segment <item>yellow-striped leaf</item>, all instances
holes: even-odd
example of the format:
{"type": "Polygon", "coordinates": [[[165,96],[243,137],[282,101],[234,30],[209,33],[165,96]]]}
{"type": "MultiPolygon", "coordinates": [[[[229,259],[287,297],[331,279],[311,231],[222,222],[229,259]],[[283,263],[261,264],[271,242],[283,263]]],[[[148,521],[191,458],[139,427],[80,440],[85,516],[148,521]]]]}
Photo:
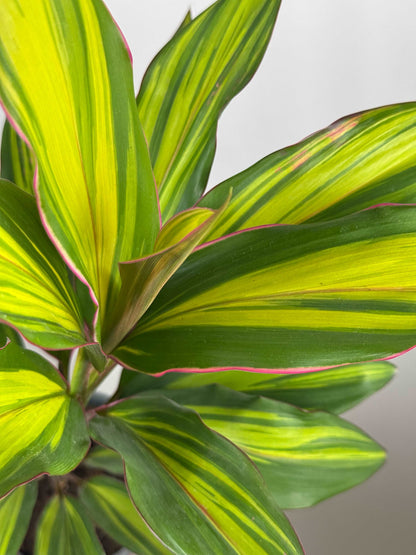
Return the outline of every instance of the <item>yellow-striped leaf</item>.
{"type": "Polygon", "coordinates": [[[279,223],[295,224],[313,221],[328,221],[381,203],[416,203],[416,103],[406,103],[379,108],[344,118],[298,144],[272,154],[248,169],[219,185],[207,194],[198,205],[204,207],[215,208],[222,205],[231,186],[233,190],[232,200],[217,222],[209,237],[213,239],[235,231],[261,225],[279,223]]]}
{"type": "Polygon", "coordinates": [[[106,8],[100,0],[11,0],[0,3],[0,20],[3,24],[0,46],[0,96],[10,118],[26,137],[32,146],[38,162],[36,192],[45,223],[54,241],[77,274],[87,281],[99,303],[103,318],[108,304],[114,300],[119,288],[118,262],[139,258],[151,252],[159,227],[157,196],[147,148],[136,110],[131,66],[128,53],[122,37],[106,8]]]}
{"type": "Polygon", "coordinates": [[[338,414],[351,408],[386,385],[394,376],[395,368],[392,364],[383,361],[346,365],[322,371],[288,375],[282,374],[229,370],[220,372],[196,373],[172,372],[157,376],[124,370],[118,391],[118,397],[125,397],[146,391],[161,389],[173,390],[192,388],[215,384],[223,385],[237,391],[283,401],[302,408],[324,410],[338,414]]]}
{"type": "Polygon", "coordinates": [[[31,341],[46,348],[70,348],[86,342],[80,311],[67,275],[67,268],[46,234],[41,223],[34,198],[8,181],[0,180],[0,195],[2,200],[0,206],[0,317],[19,329],[24,336],[31,341]]]}
{"type": "Polygon", "coordinates": [[[33,195],[34,191],[33,188],[35,169],[35,159],[33,153],[23,140],[18,135],[9,122],[6,120],[3,130],[1,145],[0,176],[5,179],[9,180],[27,192],[33,195]]]}
{"type": "Polygon", "coordinates": [[[96,476],[84,483],[80,492],[80,499],[87,509],[89,514],[96,524],[110,536],[126,548],[141,555],[166,555],[173,552],[166,548],[151,532],[132,503],[127,492],[125,485],[122,481],[106,476],[96,476]]]}
{"type": "Polygon", "coordinates": [[[37,495],[37,483],[35,482],[17,488],[5,498],[0,501],[0,555],[17,555],[17,554],[26,534],[37,495]]]}
{"type": "Polygon", "coordinates": [[[190,256],[169,281],[135,329],[115,351],[115,355],[125,366],[151,373],[157,373],[172,369],[196,369],[255,368],[269,370],[284,369],[289,372],[387,357],[411,347],[416,343],[416,207],[387,207],[367,211],[331,222],[298,226],[268,226],[236,234],[202,247],[190,256]]]}
{"type": "Polygon", "coordinates": [[[83,463],[86,467],[103,470],[109,473],[122,476],[124,473],[124,469],[122,460],[116,451],[97,445],[88,453],[88,456],[84,459],[83,463]]]}
{"type": "Polygon", "coordinates": [[[166,392],[169,398],[196,411],[207,426],[226,437],[245,452],[257,466],[280,507],[287,509],[311,506],[325,499],[360,483],[377,471],[384,461],[385,454],[382,448],[359,429],[338,417],[324,412],[308,412],[277,401],[236,392],[221,386],[213,386],[166,392]]]}
{"type": "Polygon", "coordinates": [[[111,352],[134,326],[146,311],[162,288],[170,278],[184,262],[194,249],[201,243],[212,228],[224,207],[214,212],[198,209],[183,212],[175,217],[161,231],[157,244],[161,245],[164,250],[138,260],[120,264],[120,272],[122,284],[118,301],[106,327],[103,332],[103,347],[106,352],[111,352]]]}
{"type": "Polygon", "coordinates": [[[89,445],[89,439],[83,411],[77,401],[68,396],[65,383],[54,367],[38,354],[11,343],[0,351],[0,497],[21,483],[28,481],[41,474],[62,475],[67,473],[77,466],[85,455],[89,445]]]}
{"type": "Polygon", "coordinates": [[[273,503],[256,469],[245,455],[223,437],[214,433],[203,424],[196,413],[159,396],[138,396],[104,409],[89,422],[94,439],[118,451],[124,459],[127,483],[131,496],[141,515],[156,535],[176,554],[205,553],[222,555],[246,553],[262,555],[303,553],[298,541],[286,519],[273,503]]]}
{"type": "Polygon", "coordinates": [[[159,189],[162,215],[164,222],[177,212],[193,205],[202,194],[207,181],[215,150],[215,137],[218,118],[226,105],[249,81],[260,63],[270,37],[281,0],[219,0],[198,17],[185,25],[161,51],[152,62],[144,78],[137,100],[139,114],[148,142],[156,180],[159,189]]]}
{"type": "Polygon", "coordinates": [[[41,516],[37,530],[35,544],[34,555],[106,555],[95,533],[94,527],[84,508],[78,500],[69,496],[54,496],[45,508],[41,516]]]}

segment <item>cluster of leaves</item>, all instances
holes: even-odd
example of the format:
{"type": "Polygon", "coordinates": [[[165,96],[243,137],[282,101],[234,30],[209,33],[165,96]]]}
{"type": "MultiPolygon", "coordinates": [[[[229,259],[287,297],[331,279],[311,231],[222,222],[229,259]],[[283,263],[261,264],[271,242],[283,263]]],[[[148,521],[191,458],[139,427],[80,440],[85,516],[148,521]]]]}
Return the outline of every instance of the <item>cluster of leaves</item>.
{"type": "Polygon", "coordinates": [[[337,416],[389,382],[394,368],[387,362],[366,362],[387,358],[413,346],[416,329],[414,266],[416,255],[416,150],[415,103],[394,105],[346,117],[294,146],[273,154],[203,195],[214,155],[217,122],[222,110],[252,77],[266,49],[280,5],[280,0],[219,0],[194,20],[188,15],[172,39],[152,61],[135,99],[129,51],[102,0],[0,0],[0,96],[8,118],[2,140],[0,195],[0,401],[0,554],[15,554],[21,546],[40,555],[104,553],[96,528],[137,553],[299,554],[303,549],[281,509],[308,506],[364,480],[382,465],[385,452],[369,436],[337,416]],[[93,408],[92,392],[118,363],[125,369],[113,403],[93,408]],[[23,338],[55,356],[58,369],[42,355],[27,349],[23,338]]]}

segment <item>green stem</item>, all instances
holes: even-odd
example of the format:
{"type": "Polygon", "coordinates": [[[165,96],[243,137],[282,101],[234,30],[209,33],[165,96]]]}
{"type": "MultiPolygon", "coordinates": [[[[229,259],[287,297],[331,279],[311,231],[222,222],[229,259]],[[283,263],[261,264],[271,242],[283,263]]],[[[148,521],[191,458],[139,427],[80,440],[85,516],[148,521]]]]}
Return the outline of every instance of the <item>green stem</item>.
{"type": "Polygon", "coordinates": [[[111,372],[117,364],[114,360],[109,360],[103,371],[99,372],[101,373],[94,372],[91,376],[85,391],[84,396],[85,401],[88,401],[96,388],[111,372]]]}
{"type": "Polygon", "coordinates": [[[70,386],[70,394],[83,398],[88,384],[88,380],[90,372],[93,368],[85,351],[84,348],[80,348],[77,354],[77,357],[74,366],[70,386]]]}

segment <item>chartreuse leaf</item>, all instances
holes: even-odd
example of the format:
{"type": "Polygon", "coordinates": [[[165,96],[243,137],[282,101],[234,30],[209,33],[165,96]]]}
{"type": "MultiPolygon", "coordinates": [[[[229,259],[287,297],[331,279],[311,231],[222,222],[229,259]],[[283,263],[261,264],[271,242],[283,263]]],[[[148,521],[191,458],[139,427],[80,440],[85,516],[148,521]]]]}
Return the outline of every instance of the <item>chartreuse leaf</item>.
{"type": "Polygon", "coordinates": [[[90,468],[100,469],[115,475],[124,475],[124,470],[123,463],[118,453],[110,449],[97,445],[88,453],[88,456],[84,460],[82,464],[90,468]]]}
{"type": "Polygon", "coordinates": [[[82,409],[76,400],[68,396],[64,382],[54,367],[38,354],[10,343],[0,353],[0,498],[16,486],[32,479],[40,474],[62,475],[67,473],[77,466],[85,455],[89,445],[89,439],[82,409]]]}
{"type": "Polygon", "coordinates": [[[4,23],[0,46],[0,96],[10,117],[32,145],[38,164],[36,190],[45,223],[54,240],[75,271],[89,283],[100,305],[102,316],[106,311],[106,304],[113,302],[119,286],[118,262],[137,258],[150,253],[159,229],[159,218],[156,194],[147,147],[137,115],[129,56],[121,35],[101,0],[38,0],[11,0],[0,4],[0,20],[4,23]]]}
{"type": "Polygon", "coordinates": [[[211,239],[239,230],[265,224],[281,223],[296,224],[304,222],[330,220],[382,203],[416,203],[416,103],[406,103],[379,108],[344,118],[297,144],[272,154],[246,170],[219,185],[207,194],[198,205],[204,207],[215,208],[222,205],[231,186],[233,190],[232,200],[217,222],[209,237],[211,239]]]}
{"type": "Polygon", "coordinates": [[[367,211],[331,222],[298,226],[271,226],[243,232],[199,248],[171,278],[132,333],[124,340],[114,354],[125,366],[155,374],[170,369],[258,368],[263,370],[312,368],[386,357],[415,345],[416,321],[416,288],[414,276],[416,264],[416,207],[389,207],[367,211]]]}
{"type": "Polygon", "coordinates": [[[86,340],[83,333],[80,311],[67,275],[67,268],[47,236],[41,223],[34,198],[8,181],[0,180],[0,264],[1,286],[0,318],[17,327],[28,340],[47,348],[68,348],[83,344],[86,340]]]}
{"type": "Polygon", "coordinates": [[[156,244],[163,249],[147,257],[138,260],[120,264],[120,273],[122,282],[119,299],[107,326],[103,332],[103,347],[106,352],[111,352],[135,325],[151,304],[164,285],[183,263],[192,252],[204,239],[224,208],[224,206],[215,212],[204,209],[195,209],[181,213],[175,217],[162,228],[156,244]]]}
{"type": "Polygon", "coordinates": [[[33,153],[23,140],[19,136],[6,119],[3,130],[1,146],[0,176],[11,181],[28,193],[33,194],[33,188],[35,169],[35,161],[33,153]]]}
{"type": "Polygon", "coordinates": [[[281,0],[220,0],[182,28],[154,59],[145,75],[137,100],[139,114],[147,138],[156,180],[159,189],[162,214],[164,222],[177,212],[193,205],[201,195],[206,185],[215,150],[215,137],[218,118],[227,104],[249,81],[259,65],[269,40],[281,0]]]}
{"type": "Polygon", "coordinates": [[[200,387],[206,385],[219,384],[247,394],[254,394],[284,402],[306,409],[319,409],[339,414],[351,408],[386,385],[392,378],[395,372],[395,366],[385,361],[340,366],[325,370],[295,374],[280,374],[231,370],[203,373],[192,373],[170,372],[157,377],[151,375],[124,370],[120,382],[118,397],[125,397],[146,391],[160,389],[174,390],[200,387]]]}
{"type": "Polygon", "coordinates": [[[95,533],[94,527],[89,517],[84,508],[78,500],[69,496],[54,496],[42,513],[37,530],[34,555],[106,555],[95,533]]]}
{"type": "Polygon", "coordinates": [[[124,459],[127,483],[131,496],[141,515],[156,535],[176,554],[202,553],[219,554],[255,553],[261,555],[302,553],[302,550],[294,533],[286,519],[273,503],[256,469],[245,455],[224,438],[206,427],[195,412],[180,406],[161,396],[137,396],[104,409],[89,422],[94,439],[118,451],[124,459]]]}
{"type": "Polygon", "coordinates": [[[17,488],[6,497],[0,500],[0,555],[15,555],[17,554],[26,534],[37,495],[37,483],[33,482],[17,488]]]}
{"type": "Polygon", "coordinates": [[[154,555],[169,554],[173,552],[166,548],[154,535],[149,529],[130,500],[124,482],[107,476],[95,476],[83,484],[80,494],[80,499],[86,507],[90,516],[101,529],[126,548],[141,555],[154,555]]]}
{"type": "Polygon", "coordinates": [[[249,455],[263,476],[267,485],[281,507],[286,509],[305,507],[315,504],[324,499],[359,484],[373,474],[384,462],[385,454],[382,448],[357,428],[338,417],[324,412],[307,412],[281,402],[236,392],[221,386],[214,385],[200,388],[165,392],[170,398],[198,412],[206,425],[226,437],[249,455]]]}

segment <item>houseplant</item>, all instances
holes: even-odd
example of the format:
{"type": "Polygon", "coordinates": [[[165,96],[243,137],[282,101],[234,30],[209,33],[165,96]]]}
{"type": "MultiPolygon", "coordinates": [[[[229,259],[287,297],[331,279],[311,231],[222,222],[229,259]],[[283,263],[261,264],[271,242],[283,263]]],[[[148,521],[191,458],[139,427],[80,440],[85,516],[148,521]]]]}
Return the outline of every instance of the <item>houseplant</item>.
{"type": "Polygon", "coordinates": [[[285,151],[276,153],[199,199],[203,192],[215,148],[216,122],[223,108],[250,78],[263,55],[280,3],[222,0],[193,22],[189,17],[147,71],[135,104],[130,62],[120,34],[101,2],[36,2],[0,1],[0,17],[7,24],[0,40],[0,95],[11,122],[33,147],[31,153],[9,125],[3,134],[2,175],[18,185],[2,180],[1,243],[1,318],[13,328],[4,328],[0,360],[2,367],[0,494],[6,496],[0,510],[16,517],[4,523],[2,550],[17,550],[26,531],[39,487],[35,552],[103,553],[93,525],[137,552],[299,553],[302,548],[276,503],[285,508],[309,505],[365,479],[382,464],[384,453],[372,439],[328,411],[341,412],[390,379],[393,370],[386,361],[362,365],[361,361],[384,358],[413,346],[416,209],[411,206],[367,208],[379,204],[413,202],[412,172],[414,104],[391,106],[348,117],[285,151]],[[95,388],[118,362],[135,373],[124,372],[115,403],[94,409],[89,401],[95,388]],[[21,346],[20,336],[56,354],[62,377],[45,359],[21,346]],[[149,532],[127,498],[120,455],[124,461],[129,494],[156,537],[149,532]],[[245,451],[264,475],[266,486],[245,451]],[[72,376],[68,355],[74,349],[72,376]],[[318,367],[332,370],[303,374],[318,367]],[[46,473],[52,478],[32,480],[46,473]]]}

